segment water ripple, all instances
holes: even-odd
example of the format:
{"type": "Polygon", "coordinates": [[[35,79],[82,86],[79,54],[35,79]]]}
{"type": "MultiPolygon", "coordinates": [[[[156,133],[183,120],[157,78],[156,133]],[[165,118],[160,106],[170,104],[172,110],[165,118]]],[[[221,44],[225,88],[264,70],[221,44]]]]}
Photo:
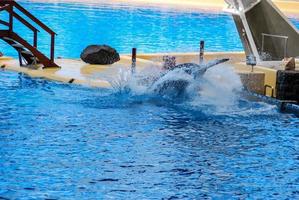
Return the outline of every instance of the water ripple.
{"type": "MultiPolygon", "coordinates": [[[[212,198],[229,199],[251,198],[296,199],[298,195],[299,138],[298,133],[299,120],[294,115],[282,114],[276,111],[265,115],[261,109],[260,113],[241,115],[213,115],[180,103],[176,105],[158,98],[154,100],[148,96],[139,97],[127,95],[122,96],[111,91],[72,86],[35,79],[13,73],[1,72],[0,109],[0,197],[4,199],[25,199],[29,197],[40,199],[98,198],[111,199],[206,199],[212,198]]],[[[237,106],[244,106],[248,109],[262,108],[269,106],[249,101],[237,106]]]]}

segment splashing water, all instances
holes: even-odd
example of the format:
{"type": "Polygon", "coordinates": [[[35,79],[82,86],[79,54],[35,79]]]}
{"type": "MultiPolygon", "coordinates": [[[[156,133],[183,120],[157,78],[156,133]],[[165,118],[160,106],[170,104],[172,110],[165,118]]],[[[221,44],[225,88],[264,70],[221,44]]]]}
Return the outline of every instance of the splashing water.
{"type": "Polygon", "coordinates": [[[127,86],[129,82],[131,79],[131,74],[128,70],[121,68],[119,68],[117,75],[113,78],[111,78],[107,79],[107,80],[115,90],[116,91],[120,93],[127,93],[127,86]]]}
{"type": "MultiPolygon", "coordinates": [[[[193,76],[187,73],[182,69],[178,68],[170,71],[166,74],[153,83],[149,89],[150,92],[158,94],[164,97],[165,98],[179,98],[188,97],[190,93],[191,94],[194,95],[191,93],[187,92],[187,90],[190,91],[190,89],[191,85],[195,85],[195,82],[197,82],[193,77],[193,76]]],[[[196,91],[195,87],[193,91],[196,91]]]]}
{"type": "Polygon", "coordinates": [[[220,66],[214,68],[210,70],[205,74],[204,79],[201,83],[201,88],[198,95],[193,99],[192,104],[194,106],[206,106],[213,107],[216,111],[221,112],[231,111],[237,104],[240,97],[239,94],[242,91],[243,87],[239,76],[234,72],[232,67],[228,66],[220,66]]]}
{"type": "Polygon", "coordinates": [[[131,93],[134,95],[147,95],[152,94],[151,87],[153,83],[157,81],[157,80],[163,72],[160,67],[152,66],[150,67],[145,69],[133,75],[128,83],[127,87],[129,88],[131,93]]]}
{"type": "Polygon", "coordinates": [[[260,102],[253,102],[241,96],[243,88],[240,78],[231,66],[222,64],[207,71],[204,76],[199,79],[195,79],[189,74],[182,69],[175,69],[162,76],[163,72],[159,67],[154,66],[147,68],[132,75],[130,70],[127,68],[119,68],[117,76],[105,78],[111,85],[115,93],[124,94],[140,99],[139,97],[144,95],[148,97],[153,97],[163,99],[182,106],[189,109],[202,111],[207,114],[220,115],[226,114],[233,115],[254,115],[264,113],[272,114],[276,106],[260,102]],[[180,88],[180,86],[176,85],[165,90],[160,89],[164,84],[172,81],[177,81],[181,84],[188,84],[183,93],[176,88],[180,88]]]}
{"type": "Polygon", "coordinates": [[[113,76],[104,76],[104,77],[100,75],[93,77],[96,78],[101,78],[105,80],[110,83],[112,88],[115,93],[124,93],[128,94],[129,93],[132,95],[141,95],[148,94],[149,88],[150,86],[162,72],[159,68],[153,66],[153,67],[146,68],[146,69],[138,73],[132,74],[131,70],[127,68],[121,67],[116,71],[118,71],[117,75],[113,76]]]}

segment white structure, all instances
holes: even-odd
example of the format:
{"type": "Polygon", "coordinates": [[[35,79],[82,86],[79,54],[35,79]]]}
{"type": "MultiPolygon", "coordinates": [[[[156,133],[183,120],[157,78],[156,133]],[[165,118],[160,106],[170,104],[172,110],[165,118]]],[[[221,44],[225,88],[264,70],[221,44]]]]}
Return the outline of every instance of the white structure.
{"type": "Polygon", "coordinates": [[[280,61],[285,58],[290,57],[299,57],[299,33],[297,29],[281,11],[269,0],[225,0],[228,5],[226,10],[232,14],[245,50],[247,56],[254,56],[259,64],[261,64],[265,61],[280,61]]]}

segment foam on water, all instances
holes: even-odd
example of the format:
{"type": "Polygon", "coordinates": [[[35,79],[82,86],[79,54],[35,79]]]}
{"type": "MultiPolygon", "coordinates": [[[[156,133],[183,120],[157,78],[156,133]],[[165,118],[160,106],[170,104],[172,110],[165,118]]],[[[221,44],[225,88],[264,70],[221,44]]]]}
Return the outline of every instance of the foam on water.
{"type": "Polygon", "coordinates": [[[239,77],[233,70],[230,66],[219,66],[207,71],[201,84],[201,89],[196,97],[193,101],[193,105],[204,105],[211,106],[215,107],[217,111],[222,112],[228,110],[236,105],[239,98],[239,92],[241,92],[243,87],[239,77]]]}
{"type": "Polygon", "coordinates": [[[122,68],[119,68],[118,70],[118,74],[114,77],[106,77],[106,79],[111,85],[115,90],[116,92],[121,93],[126,92],[127,90],[127,86],[129,83],[131,79],[131,73],[129,71],[122,68]]]}
{"type": "Polygon", "coordinates": [[[234,71],[232,67],[228,65],[222,64],[207,71],[201,79],[196,80],[190,75],[184,72],[184,70],[178,69],[171,71],[161,78],[157,78],[164,72],[158,67],[152,66],[136,73],[137,74],[132,75],[130,70],[122,68],[120,68],[117,76],[111,77],[106,77],[106,80],[110,82],[113,88],[113,92],[128,95],[139,100],[141,96],[146,97],[145,101],[151,98],[160,99],[161,101],[165,100],[186,109],[194,111],[200,111],[206,114],[211,115],[249,116],[256,115],[270,115],[277,114],[277,110],[275,105],[271,105],[263,102],[257,102],[249,100],[243,96],[243,87],[239,76],[234,71]],[[155,93],[166,81],[174,81],[177,80],[182,80],[190,83],[183,94],[181,94],[173,88],[163,91],[163,93],[155,93]]]}

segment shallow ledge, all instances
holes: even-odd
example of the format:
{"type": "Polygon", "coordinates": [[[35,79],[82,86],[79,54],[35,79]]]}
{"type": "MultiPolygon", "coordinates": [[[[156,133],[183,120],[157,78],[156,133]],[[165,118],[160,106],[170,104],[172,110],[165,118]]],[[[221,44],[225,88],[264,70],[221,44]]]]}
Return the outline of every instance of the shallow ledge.
{"type": "MultiPolygon", "coordinates": [[[[24,73],[32,77],[38,77],[61,82],[68,83],[105,88],[111,87],[109,80],[114,80],[116,74],[123,72],[130,71],[131,63],[131,57],[127,55],[121,55],[120,61],[112,65],[93,65],[87,64],[78,59],[56,59],[55,62],[62,68],[51,68],[41,69],[43,68],[33,69],[24,67],[20,67],[17,59],[6,57],[0,57],[0,66],[2,70],[6,70],[24,73]]],[[[161,67],[164,54],[165,55],[174,55],[177,59],[177,63],[194,62],[198,62],[198,53],[158,53],[154,54],[139,54],[137,58],[137,70],[142,70],[146,68],[157,67],[161,67]]],[[[205,59],[209,60],[221,57],[229,58],[231,59],[230,64],[244,60],[244,52],[206,52],[205,59]]]]}

